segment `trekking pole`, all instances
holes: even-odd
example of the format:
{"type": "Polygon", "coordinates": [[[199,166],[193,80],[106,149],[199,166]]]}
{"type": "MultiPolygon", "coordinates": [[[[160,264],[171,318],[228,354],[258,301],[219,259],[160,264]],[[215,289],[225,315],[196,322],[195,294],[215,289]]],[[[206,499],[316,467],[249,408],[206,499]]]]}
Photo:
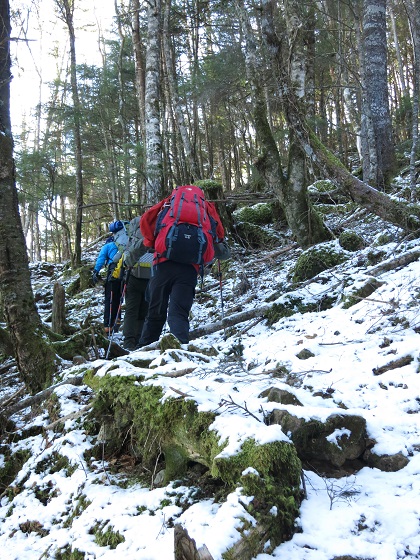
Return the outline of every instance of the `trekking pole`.
{"type": "Polygon", "coordinates": [[[218,260],[218,271],[220,290],[221,308],[222,316],[222,320],[224,320],[224,304],[223,297],[222,280],[221,263],[219,258],[218,260]]]}
{"type": "Polygon", "coordinates": [[[113,298],[113,293],[112,284],[111,282],[110,297],[109,310],[108,329],[107,335],[109,336],[111,329],[111,323],[113,298]]]}
{"type": "Polygon", "coordinates": [[[129,277],[131,271],[131,267],[130,267],[127,272],[127,276],[124,282],[123,289],[121,295],[120,300],[115,319],[114,324],[112,328],[109,345],[106,354],[105,359],[108,359],[109,354],[111,346],[111,345],[113,341],[115,330],[114,328],[120,316],[121,310],[125,295],[127,285],[129,277]]]}

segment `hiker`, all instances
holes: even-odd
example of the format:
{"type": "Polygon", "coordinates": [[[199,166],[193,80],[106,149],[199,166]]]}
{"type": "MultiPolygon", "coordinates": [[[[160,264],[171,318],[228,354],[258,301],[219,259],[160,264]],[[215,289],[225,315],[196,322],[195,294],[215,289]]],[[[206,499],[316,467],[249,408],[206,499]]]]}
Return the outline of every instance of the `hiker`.
{"type": "Polygon", "coordinates": [[[118,264],[119,260],[118,251],[123,249],[128,241],[128,237],[123,222],[119,220],[109,223],[109,231],[112,235],[107,239],[104,245],[101,249],[97,258],[92,275],[92,285],[95,286],[100,278],[100,271],[105,265],[107,268],[107,273],[104,286],[105,290],[105,299],[103,321],[105,334],[109,334],[112,332],[118,332],[120,320],[116,322],[118,309],[120,305],[122,286],[122,272],[118,264]]]}
{"type": "Polygon", "coordinates": [[[143,214],[140,225],[144,246],[154,248],[152,275],[148,288],[149,308],[139,344],[141,347],[158,340],[167,319],[170,332],[183,344],[189,343],[189,315],[193,302],[198,273],[203,274],[203,267],[214,259],[214,243],[223,241],[225,233],[219,216],[214,205],[206,200],[203,191],[195,185],[186,185],[175,188],[171,195],[158,203],[143,214]]]}
{"type": "Polygon", "coordinates": [[[125,298],[125,309],[123,329],[123,347],[127,350],[131,351],[135,350],[138,346],[148,309],[148,303],[146,300],[146,291],[151,275],[151,268],[153,256],[143,244],[143,238],[139,226],[141,217],[137,216],[130,221],[128,228],[128,234],[129,240],[123,254],[123,262],[126,269],[125,276],[126,287],[125,298]]]}

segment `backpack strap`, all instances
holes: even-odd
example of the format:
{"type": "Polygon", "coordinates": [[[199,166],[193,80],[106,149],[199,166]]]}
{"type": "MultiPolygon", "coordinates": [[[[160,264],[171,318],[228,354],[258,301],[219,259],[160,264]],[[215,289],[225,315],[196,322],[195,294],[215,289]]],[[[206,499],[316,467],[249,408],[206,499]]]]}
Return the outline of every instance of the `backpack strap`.
{"type": "MultiPolygon", "coordinates": [[[[195,192],[194,195],[194,201],[196,206],[197,212],[197,219],[198,225],[201,229],[202,228],[201,215],[200,210],[200,206],[197,194],[195,192]]],[[[203,206],[203,210],[205,211],[205,209],[203,206]]]]}

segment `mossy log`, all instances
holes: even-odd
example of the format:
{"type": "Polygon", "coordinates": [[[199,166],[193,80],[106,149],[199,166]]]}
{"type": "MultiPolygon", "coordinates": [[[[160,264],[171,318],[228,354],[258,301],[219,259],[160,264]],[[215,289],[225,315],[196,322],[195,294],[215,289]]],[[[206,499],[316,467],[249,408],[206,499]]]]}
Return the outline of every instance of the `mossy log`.
{"type": "Polygon", "coordinates": [[[55,351],[63,360],[73,360],[73,356],[80,355],[88,359],[88,349],[93,346],[97,349],[102,349],[106,352],[110,344],[110,351],[108,355],[110,359],[120,356],[129,354],[126,350],[122,349],[119,345],[106,337],[102,333],[102,327],[95,330],[89,327],[78,332],[67,338],[60,337],[60,339],[56,336],[52,344],[55,351]]]}
{"type": "Polygon", "coordinates": [[[102,425],[101,433],[107,458],[123,453],[130,453],[144,469],[153,472],[159,460],[164,459],[164,483],[185,477],[190,463],[198,463],[207,468],[209,477],[222,483],[227,495],[239,488],[244,499],[242,504],[244,511],[237,524],[238,540],[222,557],[232,560],[249,560],[264,550],[271,550],[292,535],[300,501],[300,481],[301,465],[294,446],[285,440],[261,444],[250,438],[244,440],[240,449],[233,455],[222,453],[228,443],[211,427],[216,417],[214,412],[198,411],[197,405],[192,399],[178,398],[163,398],[164,394],[161,387],[144,383],[140,377],[121,377],[117,375],[107,375],[103,377],[93,376],[85,380],[95,391],[92,414],[102,425]],[[253,517],[256,523],[250,523],[249,516],[253,517]]]}

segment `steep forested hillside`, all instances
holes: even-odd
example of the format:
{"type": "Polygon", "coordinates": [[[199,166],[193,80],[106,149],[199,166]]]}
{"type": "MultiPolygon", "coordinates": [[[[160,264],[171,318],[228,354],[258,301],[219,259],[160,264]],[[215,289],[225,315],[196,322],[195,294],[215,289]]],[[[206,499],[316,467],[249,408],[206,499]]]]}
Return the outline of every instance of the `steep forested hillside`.
{"type": "MultiPolygon", "coordinates": [[[[26,395],[12,360],[4,358],[1,369],[2,438],[0,452],[0,539],[3,559],[100,559],[118,558],[156,560],[175,558],[328,560],[420,558],[418,497],[420,469],[419,410],[419,240],[348,204],[329,206],[326,221],[336,238],[305,251],[297,247],[282,221],[256,226],[265,240],[276,238],[275,249],[232,243],[232,260],[223,263],[221,285],[215,269],[207,273],[197,293],[191,316],[191,344],[164,349],[158,346],[106,360],[92,338],[85,355],[63,363],[55,388],[41,399],[26,395]],[[206,326],[209,333],[197,338],[206,326]]],[[[39,314],[49,324],[54,283],[61,282],[66,290],[67,319],[73,328],[101,322],[103,295],[101,286],[77,292],[77,275],[69,274],[67,266],[39,262],[30,267],[39,314]]],[[[82,254],[85,264],[93,264],[98,247],[82,254]]],[[[260,204],[248,211],[248,218],[262,212],[260,204]]]]}

